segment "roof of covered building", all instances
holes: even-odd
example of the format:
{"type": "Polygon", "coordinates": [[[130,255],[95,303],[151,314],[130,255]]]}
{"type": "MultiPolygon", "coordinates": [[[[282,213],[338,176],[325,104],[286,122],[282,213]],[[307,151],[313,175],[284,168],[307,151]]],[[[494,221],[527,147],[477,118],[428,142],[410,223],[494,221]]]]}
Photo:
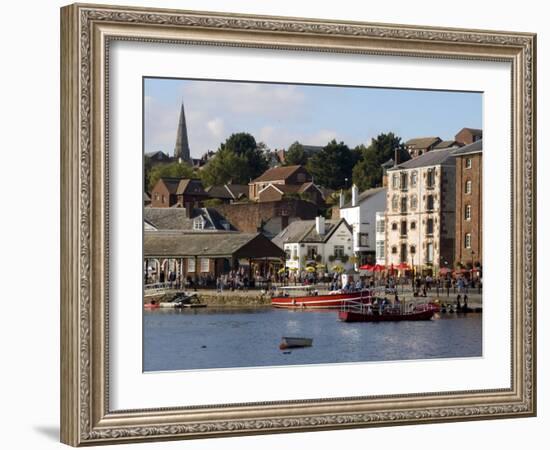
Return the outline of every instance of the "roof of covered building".
{"type": "Polygon", "coordinates": [[[270,168],[257,178],[252,181],[254,182],[270,181],[285,180],[291,176],[299,169],[303,167],[299,165],[294,165],[292,166],[281,166],[270,168]]]}
{"type": "Polygon", "coordinates": [[[144,231],[144,256],[149,257],[229,257],[233,256],[245,258],[256,258],[281,257],[284,252],[261,233],[219,232],[211,234],[196,232],[168,231],[144,231]]]}
{"type": "Polygon", "coordinates": [[[453,152],[457,150],[454,146],[453,148],[441,149],[434,149],[419,156],[415,158],[405,162],[393,167],[386,169],[389,171],[398,170],[409,169],[433,166],[446,164],[453,156],[453,152]]]}
{"type": "Polygon", "coordinates": [[[405,146],[410,147],[412,147],[422,149],[428,148],[435,144],[439,143],[442,140],[438,137],[434,136],[430,137],[426,137],[414,138],[409,140],[405,142],[405,146]]]}
{"type": "Polygon", "coordinates": [[[469,154],[477,153],[481,153],[483,150],[483,146],[482,139],[479,139],[471,144],[467,145],[455,150],[453,153],[454,156],[459,156],[469,154]]]}

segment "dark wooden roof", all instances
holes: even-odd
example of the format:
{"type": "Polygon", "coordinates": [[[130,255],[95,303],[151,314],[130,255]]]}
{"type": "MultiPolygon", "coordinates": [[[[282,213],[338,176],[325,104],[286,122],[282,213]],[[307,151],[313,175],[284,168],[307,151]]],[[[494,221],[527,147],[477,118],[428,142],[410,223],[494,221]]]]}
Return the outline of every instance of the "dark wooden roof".
{"type": "Polygon", "coordinates": [[[270,181],[285,180],[294,174],[298,169],[303,167],[299,165],[295,165],[293,166],[280,166],[269,169],[265,172],[259,177],[254,180],[253,179],[253,183],[270,181]]]}

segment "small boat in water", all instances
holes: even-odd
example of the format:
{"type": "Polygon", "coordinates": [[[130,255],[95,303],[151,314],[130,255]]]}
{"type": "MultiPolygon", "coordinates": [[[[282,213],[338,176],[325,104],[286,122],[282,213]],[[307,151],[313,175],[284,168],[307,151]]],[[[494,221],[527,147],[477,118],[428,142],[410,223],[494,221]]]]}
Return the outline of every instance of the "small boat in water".
{"type": "Polygon", "coordinates": [[[199,298],[196,293],[189,294],[187,293],[180,293],[173,298],[169,301],[163,302],[160,303],[160,308],[193,308],[204,307],[208,306],[204,303],[201,303],[199,298]]]}
{"type": "Polygon", "coordinates": [[[297,337],[283,337],[279,347],[282,350],[292,348],[312,347],[313,339],[309,338],[297,337]]]}
{"type": "Polygon", "coordinates": [[[361,304],[351,303],[344,306],[338,313],[338,318],[344,322],[373,322],[416,321],[431,320],[437,310],[428,304],[419,305],[407,311],[403,307],[403,305],[394,306],[390,305],[383,305],[361,304]]]}
{"type": "Polygon", "coordinates": [[[327,293],[328,294],[320,294],[315,286],[285,286],[278,289],[282,292],[273,296],[271,302],[273,307],[292,309],[302,309],[311,308],[316,309],[341,308],[344,303],[351,301],[362,303],[370,303],[373,295],[373,290],[350,291],[346,292],[340,290],[327,293]]]}

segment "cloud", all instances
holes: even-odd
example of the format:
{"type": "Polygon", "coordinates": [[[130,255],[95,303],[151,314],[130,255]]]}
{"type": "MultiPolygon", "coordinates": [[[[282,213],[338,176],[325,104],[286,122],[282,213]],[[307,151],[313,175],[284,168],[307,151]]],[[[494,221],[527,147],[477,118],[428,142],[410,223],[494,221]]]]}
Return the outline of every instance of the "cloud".
{"type": "Polygon", "coordinates": [[[224,123],[223,119],[219,118],[214,119],[207,122],[207,126],[210,131],[215,138],[219,140],[220,139],[224,136],[224,123]]]}

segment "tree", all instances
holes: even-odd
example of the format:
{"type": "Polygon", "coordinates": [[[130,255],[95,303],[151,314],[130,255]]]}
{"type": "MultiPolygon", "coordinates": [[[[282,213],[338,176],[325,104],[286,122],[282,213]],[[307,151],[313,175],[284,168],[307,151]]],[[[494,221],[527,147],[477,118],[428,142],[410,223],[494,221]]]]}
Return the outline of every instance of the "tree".
{"type": "Polygon", "coordinates": [[[349,187],[352,176],[352,171],[356,160],[351,150],[343,142],[337,143],[336,140],[332,140],[319,152],[309,158],[307,165],[307,169],[313,177],[315,183],[328,188],[336,190],[349,187]]]}
{"type": "Polygon", "coordinates": [[[394,158],[395,149],[399,149],[399,151],[404,151],[404,146],[400,138],[391,132],[387,134],[383,133],[372,139],[370,144],[367,148],[363,145],[358,146],[354,150],[361,154],[361,158],[353,169],[353,183],[357,185],[360,191],[375,187],[381,186],[383,173],[382,164],[390,159],[394,158]]]}
{"type": "Polygon", "coordinates": [[[219,185],[231,182],[237,184],[246,184],[249,180],[249,171],[247,165],[246,157],[237,155],[233,151],[225,149],[220,149],[216,154],[206,165],[200,173],[200,176],[204,184],[207,186],[219,185]]]}
{"type": "Polygon", "coordinates": [[[154,166],[149,170],[148,181],[148,185],[149,191],[151,191],[160,178],[165,178],[169,177],[178,178],[194,178],[194,173],[192,167],[188,164],[184,162],[171,162],[173,163],[158,164],[154,166]]]}
{"type": "Polygon", "coordinates": [[[237,133],[231,135],[220,147],[215,156],[209,161],[201,172],[201,178],[206,185],[211,186],[231,182],[239,184],[247,184],[250,180],[255,178],[267,170],[268,166],[268,161],[266,157],[266,146],[261,144],[257,145],[253,136],[247,133],[237,133]]]}
{"type": "Polygon", "coordinates": [[[290,145],[285,155],[285,165],[306,165],[308,158],[308,156],[305,151],[303,145],[296,141],[290,145]]]}

